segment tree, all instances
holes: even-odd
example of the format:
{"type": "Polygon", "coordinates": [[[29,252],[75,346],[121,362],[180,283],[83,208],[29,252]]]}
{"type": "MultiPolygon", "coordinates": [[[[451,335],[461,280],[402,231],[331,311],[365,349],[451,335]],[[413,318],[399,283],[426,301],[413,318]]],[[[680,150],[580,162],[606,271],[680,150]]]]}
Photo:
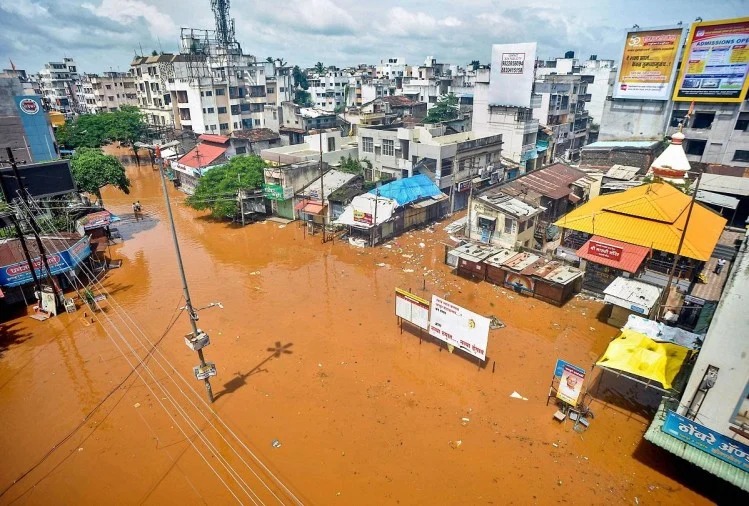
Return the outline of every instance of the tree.
{"type": "Polygon", "coordinates": [[[271,56],[270,56],[266,58],[266,62],[270,63],[274,63],[275,61],[275,59],[271,56]]]}
{"type": "Polygon", "coordinates": [[[479,70],[480,64],[479,60],[472,60],[470,64],[472,68],[473,71],[479,70]]]}
{"type": "Polygon", "coordinates": [[[57,129],[56,134],[57,144],[74,150],[81,147],[92,148],[98,148],[112,141],[118,141],[130,144],[138,161],[138,155],[134,143],[141,140],[146,136],[147,126],[139,109],[133,106],[123,106],[118,111],[95,114],[89,114],[78,116],[74,121],[69,122],[57,129]]]}
{"type": "Polygon", "coordinates": [[[294,93],[294,97],[293,102],[303,107],[311,107],[314,105],[311,99],[310,93],[302,89],[297,89],[294,93]]]}
{"type": "Polygon", "coordinates": [[[74,180],[79,190],[95,195],[101,203],[101,189],[105,186],[112,185],[129,195],[130,182],[126,174],[124,166],[116,157],[104,154],[99,148],[78,148],[75,154],[71,159],[71,167],[74,180]]]}
{"type": "Polygon", "coordinates": [[[348,157],[341,157],[340,160],[338,170],[348,173],[359,175],[363,174],[365,169],[371,170],[373,166],[370,160],[354,158],[349,153],[348,157]]]}
{"type": "Polygon", "coordinates": [[[211,210],[211,217],[218,218],[234,217],[239,210],[237,197],[240,189],[256,189],[262,186],[264,179],[264,169],[267,165],[261,158],[255,155],[240,155],[232,157],[226,164],[207,171],[200,179],[193,195],[187,198],[186,203],[191,207],[198,210],[211,210]]]}
{"type": "Polygon", "coordinates": [[[323,63],[319,61],[315,64],[315,65],[314,69],[318,75],[323,75],[326,69],[323,63]]]}
{"type": "Polygon", "coordinates": [[[459,114],[458,98],[452,93],[446,95],[442,95],[438,100],[434,107],[429,110],[427,115],[424,119],[424,123],[437,123],[451,120],[457,118],[459,114]]]}
{"type": "Polygon", "coordinates": [[[294,80],[294,86],[306,90],[309,88],[309,83],[308,85],[307,77],[304,72],[302,72],[298,65],[293,67],[292,72],[292,76],[294,80]]]}

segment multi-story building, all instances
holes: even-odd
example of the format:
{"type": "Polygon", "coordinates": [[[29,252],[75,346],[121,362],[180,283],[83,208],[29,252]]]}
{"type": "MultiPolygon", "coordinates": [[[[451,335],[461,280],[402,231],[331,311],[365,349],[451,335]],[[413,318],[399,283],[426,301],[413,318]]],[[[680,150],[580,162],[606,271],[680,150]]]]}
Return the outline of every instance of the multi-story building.
{"type": "MultiPolygon", "coordinates": [[[[599,137],[599,141],[648,141],[661,140],[677,131],[680,123],[684,123],[683,133],[686,137],[684,148],[690,162],[708,163],[749,167],[749,103],[743,95],[740,101],[726,102],[720,98],[713,100],[707,97],[696,97],[694,102],[671,100],[674,83],[670,82],[666,99],[639,99],[616,97],[610,92],[605,103],[599,137]],[[692,112],[689,119],[685,120],[691,106],[692,112]]],[[[681,61],[677,62],[677,67],[681,68],[686,64],[683,60],[688,48],[681,53],[681,61]]]]}
{"type": "Polygon", "coordinates": [[[416,174],[426,174],[444,192],[450,196],[452,211],[466,208],[470,187],[474,184],[482,185],[500,181],[503,177],[500,161],[503,141],[501,135],[481,135],[474,132],[461,132],[444,136],[445,126],[429,129],[422,126],[412,128],[358,128],[359,159],[368,160],[373,168],[365,170],[365,177],[369,180],[410,177],[416,174]]]}
{"type": "MultiPolygon", "coordinates": [[[[616,77],[616,65],[614,60],[602,60],[597,58],[597,55],[592,55],[589,59],[581,64],[580,74],[593,76],[593,81],[587,84],[587,91],[590,95],[590,99],[587,103],[587,109],[592,121],[591,130],[591,134],[597,134],[601,124],[605,102],[616,77]]],[[[591,138],[591,143],[595,140],[591,138]]]]}
{"type": "Polygon", "coordinates": [[[171,103],[171,95],[167,87],[168,82],[172,77],[174,66],[184,63],[184,58],[180,55],[164,53],[156,56],[144,56],[136,57],[131,64],[132,71],[135,79],[135,89],[138,105],[144,115],[146,120],[150,125],[162,127],[174,127],[174,115],[171,103]]]}
{"type": "Polygon", "coordinates": [[[325,111],[332,112],[346,105],[348,96],[355,86],[355,80],[349,72],[338,70],[328,70],[326,74],[322,75],[316,75],[308,78],[309,87],[307,91],[314,107],[325,111]]]}
{"type": "Polygon", "coordinates": [[[51,109],[61,112],[67,115],[77,114],[86,112],[85,102],[81,102],[82,96],[82,89],[77,66],[72,58],[65,58],[60,62],[48,62],[39,73],[39,80],[42,93],[46,106],[51,109]]]}
{"type": "Polygon", "coordinates": [[[99,112],[116,111],[122,106],[139,106],[136,90],[136,77],[133,71],[126,72],[105,72],[100,75],[94,74],[86,74],[83,79],[83,86],[87,107],[92,112],[99,112]]]}

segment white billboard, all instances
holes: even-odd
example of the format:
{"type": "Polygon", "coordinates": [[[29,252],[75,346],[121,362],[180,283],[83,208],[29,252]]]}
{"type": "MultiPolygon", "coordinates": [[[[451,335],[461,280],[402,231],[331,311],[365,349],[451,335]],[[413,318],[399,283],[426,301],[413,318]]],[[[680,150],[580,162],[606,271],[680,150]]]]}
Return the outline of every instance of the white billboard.
{"type": "Polygon", "coordinates": [[[448,344],[459,348],[472,355],[484,360],[486,359],[486,350],[490,325],[490,319],[472,312],[434,295],[432,295],[431,318],[429,326],[430,335],[448,344]]]}
{"type": "Polygon", "coordinates": [[[534,43],[496,44],[492,46],[491,68],[488,98],[489,105],[519,107],[530,108],[531,97],[535,73],[536,49],[538,44],[534,43]]]}
{"type": "Polygon", "coordinates": [[[424,330],[428,330],[429,324],[429,302],[423,299],[402,289],[396,288],[395,301],[396,299],[396,316],[397,316],[411,323],[424,330]]]}

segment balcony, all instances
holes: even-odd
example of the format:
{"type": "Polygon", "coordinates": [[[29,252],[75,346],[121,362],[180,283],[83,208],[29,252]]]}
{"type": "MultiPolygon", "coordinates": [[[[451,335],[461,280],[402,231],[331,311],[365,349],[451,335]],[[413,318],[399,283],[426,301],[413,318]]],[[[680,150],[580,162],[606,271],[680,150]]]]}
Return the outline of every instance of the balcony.
{"type": "Polygon", "coordinates": [[[584,94],[578,95],[577,100],[580,102],[590,102],[592,97],[591,94],[587,93],[589,94],[584,94]]]}

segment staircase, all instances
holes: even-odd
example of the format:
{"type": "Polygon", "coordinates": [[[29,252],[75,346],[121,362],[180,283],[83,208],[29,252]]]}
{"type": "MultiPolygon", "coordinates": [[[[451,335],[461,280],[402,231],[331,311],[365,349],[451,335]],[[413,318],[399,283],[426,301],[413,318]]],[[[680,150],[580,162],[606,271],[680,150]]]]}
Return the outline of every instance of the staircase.
{"type": "Polygon", "coordinates": [[[733,262],[735,258],[737,253],[737,249],[736,247],[723,244],[717,244],[711,256],[715,258],[722,259],[733,262]]]}

